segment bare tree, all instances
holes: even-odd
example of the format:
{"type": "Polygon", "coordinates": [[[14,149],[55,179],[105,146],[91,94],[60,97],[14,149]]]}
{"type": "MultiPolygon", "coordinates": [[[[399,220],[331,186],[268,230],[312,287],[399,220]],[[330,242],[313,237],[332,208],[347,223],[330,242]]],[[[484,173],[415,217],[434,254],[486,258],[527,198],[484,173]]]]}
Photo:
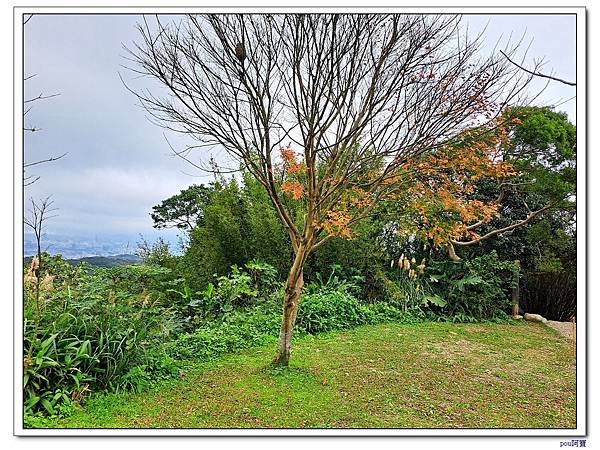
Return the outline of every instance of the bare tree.
{"type": "MultiPolygon", "coordinates": [[[[24,218],[24,224],[32,229],[36,240],[36,255],[33,257],[30,268],[26,276],[25,281],[33,282],[34,296],[36,315],[34,323],[34,336],[37,336],[38,332],[42,309],[41,289],[44,282],[42,278],[43,271],[42,244],[43,232],[46,221],[54,217],[52,214],[56,209],[52,207],[53,203],[49,196],[37,202],[33,199],[30,199],[31,206],[28,212],[29,216],[24,218]]],[[[28,351],[28,356],[31,357],[34,346],[31,346],[28,351]]]]}
{"type": "Polygon", "coordinates": [[[49,196],[37,202],[33,199],[30,199],[30,203],[29,216],[24,218],[24,224],[29,227],[33,231],[36,241],[36,253],[38,260],[38,272],[41,273],[42,267],[42,250],[41,245],[44,226],[46,221],[56,216],[50,214],[57,210],[53,206],[53,202],[49,196]]]}
{"type": "MultiPolygon", "coordinates": [[[[41,177],[33,175],[27,175],[26,172],[28,168],[49,162],[55,161],[60,159],[66,155],[66,152],[58,156],[52,156],[40,160],[36,160],[28,163],[24,163],[24,186],[28,186],[36,182],[41,177]]],[[[51,94],[45,94],[41,91],[37,96],[30,98],[24,98],[23,103],[23,119],[25,120],[29,112],[32,110],[34,102],[55,97],[60,95],[59,93],[51,94]]],[[[26,132],[30,132],[32,133],[41,131],[41,128],[31,125],[27,125],[23,124],[23,130],[26,132]]],[[[29,13],[28,15],[24,15],[23,22],[23,27],[31,20],[34,15],[29,13]]],[[[25,82],[36,76],[36,74],[23,77],[25,82]]]]}
{"type": "MultiPolygon", "coordinates": [[[[187,134],[199,143],[195,148],[221,146],[238,161],[264,186],[289,236],[294,253],[285,288],[282,322],[275,364],[288,365],[292,334],[303,287],[303,268],[308,256],[334,236],[351,237],[352,226],[370,214],[379,201],[404,188],[396,172],[408,159],[432,150],[474,124],[485,124],[518,96],[531,78],[496,55],[485,58],[479,56],[481,37],[471,40],[461,32],[460,17],[446,16],[375,14],[303,14],[267,15],[190,15],[178,23],[163,24],[157,16],[152,26],[145,18],[139,26],[141,41],[130,50],[131,70],[159,81],[166,91],[132,90],[153,120],[164,128],[187,134]]],[[[505,49],[509,55],[516,51],[514,47],[505,49]]]]}

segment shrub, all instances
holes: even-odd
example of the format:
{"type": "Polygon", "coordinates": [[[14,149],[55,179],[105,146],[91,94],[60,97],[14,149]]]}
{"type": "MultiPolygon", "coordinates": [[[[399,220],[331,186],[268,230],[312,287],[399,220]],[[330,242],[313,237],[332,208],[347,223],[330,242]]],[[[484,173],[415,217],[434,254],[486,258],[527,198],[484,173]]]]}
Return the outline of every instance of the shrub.
{"type": "Polygon", "coordinates": [[[337,291],[308,294],[304,296],[298,312],[297,322],[297,328],[311,334],[352,327],[364,324],[369,323],[368,317],[362,305],[352,296],[344,290],[337,291]]]}
{"type": "Polygon", "coordinates": [[[406,323],[414,323],[422,320],[423,314],[419,311],[406,311],[395,305],[379,302],[368,304],[363,304],[343,289],[341,291],[325,292],[305,295],[299,309],[297,320],[297,329],[305,333],[313,334],[354,327],[367,324],[374,324],[395,321],[406,323]]]}
{"type": "Polygon", "coordinates": [[[259,294],[259,296],[266,295],[273,291],[280,284],[279,282],[277,269],[271,265],[258,260],[253,260],[245,264],[245,267],[252,280],[252,284],[259,294]]]}
{"type": "MultiPolygon", "coordinates": [[[[209,360],[226,353],[275,342],[278,336],[281,322],[281,312],[279,303],[271,300],[280,299],[283,294],[280,292],[271,294],[273,298],[253,307],[226,313],[218,320],[208,322],[193,332],[185,334],[166,344],[166,350],[173,358],[187,360],[209,360]]],[[[383,303],[362,304],[344,288],[340,290],[305,294],[298,313],[295,332],[300,335],[305,333],[314,334],[364,325],[395,321],[413,323],[423,320],[423,315],[403,311],[394,306],[383,303]]]]}
{"type": "Polygon", "coordinates": [[[272,342],[277,338],[281,320],[280,313],[274,309],[263,305],[242,311],[235,311],[226,314],[218,321],[210,322],[193,332],[181,336],[176,340],[166,344],[167,352],[175,358],[184,359],[209,360],[226,353],[272,342]]]}
{"type": "Polygon", "coordinates": [[[215,284],[209,283],[204,289],[193,292],[185,280],[176,280],[183,283],[183,288],[173,289],[168,289],[168,292],[176,294],[179,314],[184,325],[184,330],[190,332],[201,326],[205,322],[217,319],[223,315],[232,312],[236,309],[252,306],[257,303],[260,298],[268,297],[280,284],[277,280],[277,273],[273,266],[261,262],[254,261],[245,265],[246,270],[241,269],[234,265],[229,275],[218,277],[215,284]]]}
{"type": "Polygon", "coordinates": [[[468,260],[462,260],[457,262],[447,261],[434,263],[428,270],[429,278],[435,294],[443,299],[444,303],[440,303],[439,307],[432,306],[433,311],[437,311],[445,315],[451,316],[460,321],[467,321],[486,320],[505,317],[511,306],[510,290],[517,278],[518,268],[512,261],[500,261],[494,250],[488,254],[468,260]]]}
{"type": "MultiPolygon", "coordinates": [[[[193,291],[183,279],[175,279],[171,270],[158,266],[140,265],[91,270],[84,266],[72,267],[57,257],[44,261],[47,273],[39,274],[27,270],[25,283],[24,392],[26,423],[38,423],[41,415],[69,414],[73,404],[95,391],[142,390],[160,381],[177,376],[182,360],[210,360],[225,353],[276,342],[280,327],[282,287],[272,266],[255,260],[241,268],[233,266],[230,275],[221,277],[201,291],[193,291]]],[[[499,261],[495,252],[469,261],[437,263],[423,272],[424,264],[417,266],[415,261],[402,261],[402,270],[384,279],[391,297],[382,302],[364,303],[356,299],[363,279],[354,273],[349,280],[340,277],[340,267],[334,265],[328,277],[315,274],[313,282],[306,285],[296,323],[296,332],[312,334],[392,321],[414,323],[427,319],[460,321],[495,320],[510,306],[508,291],[515,269],[512,263],[499,261]],[[435,290],[429,291],[427,279],[435,290]]]]}
{"type": "Polygon", "coordinates": [[[176,266],[177,257],[171,254],[169,243],[160,237],[153,243],[148,242],[144,237],[140,235],[140,239],[136,253],[136,254],[142,261],[144,265],[153,266],[158,266],[172,268],[176,266]]]}
{"type": "Polygon", "coordinates": [[[412,323],[418,323],[423,321],[426,317],[424,313],[420,311],[404,311],[395,306],[382,302],[378,302],[364,306],[367,317],[371,320],[369,323],[374,324],[389,322],[412,323]]]}
{"type": "MultiPolygon", "coordinates": [[[[37,275],[44,280],[38,284],[36,275],[30,272],[26,278],[24,297],[24,410],[27,416],[41,410],[50,415],[61,413],[71,402],[82,400],[89,392],[101,390],[113,391],[134,387],[137,379],[134,374],[155,365],[157,355],[150,357],[148,350],[170,333],[170,310],[160,304],[150,290],[164,271],[139,266],[128,268],[100,269],[90,274],[79,271],[75,276],[67,276],[59,271],[54,275],[49,272],[37,275]]],[[[63,266],[56,262],[43,265],[51,270],[63,266]]],[[[146,370],[145,384],[151,379],[153,370],[146,370]]]]}
{"type": "MultiPolygon", "coordinates": [[[[309,295],[313,294],[322,293],[320,294],[331,293],[350,294],[354,296],[358,295],[361,290],[361,285],[364,281],[365,278],[355,273],[346,277],[341,277],[342,267],[333,263],[329,276],[325,279],[320,272],[316,273],[313,281],[305,286],[304,292],[309,295]]],[[[349,270],[349,272],[354,272],[353,270],[349,270]]]]}
{"type": "Polygon", "coordinates": [[[235,265],[231,267],[231,273],[227,276],[222,276],[217,279],[218,283],[218,287],[216,292],[216,296],[218,300],[217,305],[220,313],[232,311],[234,307],[246,306],[252,302],[258,295],[258,289],[254,288],[252,281],[252,277],[235,265]]]}
{"type": "Polygon", "coordinates": [[[71,311],[58,316],[54,325],[44,321],[37,336],[31,326],[25,329],[24,380],[25,413],[33,412],[42,408],[49,414],[55,414],[59,405],[83,399],[89,392],[101,390],[117,391],[131,385],[131,381],[123,377],[135,366],[142,364],[144,351],[146,347],[144,340],[148,335],[150,324],[146,321],[145,325],[135,319],[130,315],[123,319],[127,321],[127,326],[116,319],[105,317],[77,316],[71,311]]]}

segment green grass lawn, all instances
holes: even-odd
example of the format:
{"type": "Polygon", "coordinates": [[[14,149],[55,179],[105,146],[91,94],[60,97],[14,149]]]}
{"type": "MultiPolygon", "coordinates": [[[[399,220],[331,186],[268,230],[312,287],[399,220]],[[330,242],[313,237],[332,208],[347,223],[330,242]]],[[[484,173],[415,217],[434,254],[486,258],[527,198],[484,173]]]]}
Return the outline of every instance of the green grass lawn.
{"type": "Polygon", "coordinates": [[[258,348],[195,366],[181,380],[151,391],[138,394],[116,394],[96,396],[69,418],[53,421],[51,427],[89,428],[380,428],[576,428],[575,365],[571,343],[544,325],[524,322],[515,325],[426,323],[413,325],[390,324],[363,327],[352,330],[296,340],[290,368],[274,369],[269,366],[274,347],[258,348]]]}

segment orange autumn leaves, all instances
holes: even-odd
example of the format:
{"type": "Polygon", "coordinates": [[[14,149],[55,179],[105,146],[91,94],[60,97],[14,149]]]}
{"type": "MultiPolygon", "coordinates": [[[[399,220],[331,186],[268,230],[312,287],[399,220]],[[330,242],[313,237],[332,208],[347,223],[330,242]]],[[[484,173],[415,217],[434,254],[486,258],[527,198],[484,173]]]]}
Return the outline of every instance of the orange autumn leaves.
{"type": "Polygon", "coordinates": [[[280,150],[280,154],[283,164],[281,168],[282,172],[288,179],[281,184],[281,191],[295,200],[299,200],[305,195],[304,186],[301,181],[301,177],[306,171],[306,164],[297,160],[299,159],[294,151],[288,147],[282,147],[280,150]]]}
{"type": "Polygon", "coordinates": [[[351,232],[350,224],[352,217],[348,211],[339,210],[337,211],[329,211],[327,214],[327,218],[321,224],[322,228],[330,235],[350,239],[354,238],[351,232]]]}
{"type": "Polygon", "coordinates": [[[304,195],[304,188],[302,184],[296,181],[287,181],[281,184],[281,188],[282,192],[283,192],[291,197],[295,200],[300,200],[304,195]]]}
{"type": "Polygon", "coordinates": [[[485,201],[477,199],[475,195],[478,182],[483,179],[500,182],[517,174],[512,165],[501,158],[501,148],[508,143],[509,137],[506,128],[499,126],[485,137],[477,136],[473,130],[462,134],[459,144],[442,146],[439,150],[416,160],[409,161],[402,166],[404,176],[412,180],[402,199],[408,203],[404,231],[408,234],[413,232],[425,239],[431,239],[438,246],[452,239],[477,238],[477,234],[470,225],[488,222],[499,214],[500,204],[494,201],[485,201]]]}
{"type": "MultiPolygon", "coordinates": [[[[350,239],[354,237],[352,229],[357,217],[366,209],[374,206],[374,197],[380,202],[390,202],[395,205],[396,217],[402,233],[408,234],[416,233],[420,238],[432,240],[437,246],[443,245],[450,240],[478,237],[472,224],[487,223],[499,214],[500,204],[494,201],[484,201],[477,197],[478,183],[488,179],[496,185],[516,175],[514,167],[502,159],[502,147],[509,144],[509,134],[506,127],[496,122],[487,130],[475,129],[464,132],[452,143],[448,143],[424,155],[407,160],[391,174],[381,178],[378,186],[374,181],[382,174],[378,169],[370,169],[358,180],[339,180],[339,192],[334,206],[320,212],[312,219],[316,225],[330,235],[350,239]]],[[[306,198],[306,166],[302,157],[289,147],[280,148],[282,181],[280,187],[283,194],[296,201],[306,198]]],[[[320,199],[314,199],[318,205],[320,199]]]]}
{"type": "MultiPolygon", "coordinates": [[[[322,228],[329,235],[342,237],[348,239],[353,238],[351,228],[354,212],[372,205],[371,194],[355,186],[349,186],[341,179],[333,181],[332,184],[345,185],[340,188],[340,192],[335,203],[335,207],[322,212],[312,219],[318,228],[322,228]]],[[[296,201],[304,199],[307,194],[306,187],[306,176],[307,167],[301,156],[288,146],[280,149],[281,164],[277,167],[282,177],[280,188],[284,195],[296,201]]]]}
{"type": "Polygon", "coordinates": [[[306,171],[306,166],[303,162],[299,162],[296,154],[291,148],[287,147],[282,147],[280,150],[282,160],[283,160],[284,167],[288,174],[292,175],[299,174],[304,174],[306,171]]]}
{"type": "Polygon", "coordinates": [[[352,226],[354,215],[358,214],[366,208],[372,206],[373,201],[371,192],[362,189],[355,186],[350,188],[345,189],[336,205],[334,210],[327,211],[326,216],[320,223],[320,226],[330,235],[347,239],[351,239],[355,236],[352,232],[352,226]]]}

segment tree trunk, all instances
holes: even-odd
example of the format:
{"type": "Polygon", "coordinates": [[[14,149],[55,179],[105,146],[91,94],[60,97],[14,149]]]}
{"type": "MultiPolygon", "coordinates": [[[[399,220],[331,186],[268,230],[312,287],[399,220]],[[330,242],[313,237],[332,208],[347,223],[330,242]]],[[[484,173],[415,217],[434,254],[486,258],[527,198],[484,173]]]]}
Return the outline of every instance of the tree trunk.
{"type": "Polygon", "coordinates": [[[288,365],[291,352],[291,341],[300,299],[304,283],[303,276],[303,265],[309,252],[302,245],[298,250],[288,276],[285,289],[283,305],[283,314],[277,352],[273,361],[273,365],[284,366],[288,365]]]}
{"type": "Polygon", "coordinates": [[[519,295],[520,297],[519,288],[519,280],[520,260],[513,260],[517,268],[517,272],[515,274],[515,278],[513,281],[514,285],[512,289],[512,317],[516,319],[519,314],[519,295]]]}
{"type": "Polygon", "coordinates": [[[453,244],[449,241],[447,245],[448,254],[451,260],[455,262],[457,262],[461,260],[461,258],[456,254],[455,249],[453,244]]]}

